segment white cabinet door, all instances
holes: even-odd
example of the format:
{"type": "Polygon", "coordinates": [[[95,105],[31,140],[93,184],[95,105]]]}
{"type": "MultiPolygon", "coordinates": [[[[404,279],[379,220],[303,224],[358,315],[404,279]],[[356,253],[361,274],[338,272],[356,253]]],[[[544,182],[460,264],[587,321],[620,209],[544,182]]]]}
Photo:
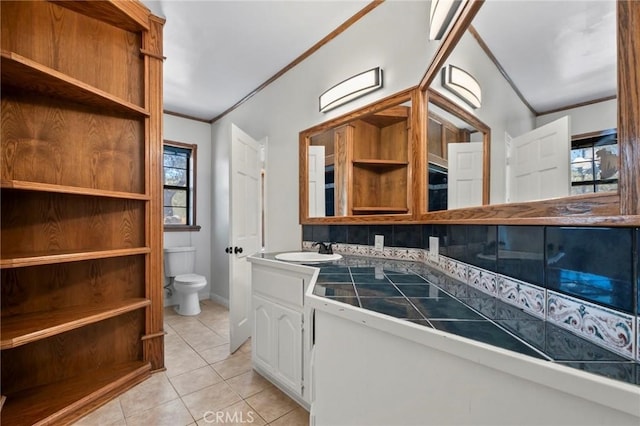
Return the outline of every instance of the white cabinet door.
{"type": "Polygon", "coordinates": [[[274,305],[273,310],[275,343],[274,348],[276,352],[274,357],[275,361],[276,374],[283,383],[297,393],[302,393],[302,325],[303,327],[302,313],[285,307],[280,305],[274,305]]]}
{"type": "Polygon", "coordinates": [[[303,351],[302,339],[303,313],[286,307],[254,294],[252,299],[253,305],[253,318],[254,322],[252,344],[252,359],[255,364],[267,372],[282,385],[288,388],[297,395],[302,395],[302,373],[303,351]]]}
{"type": "Polygon", "coordinates": [[[274,340],[273,331],[274,327],[273,320],[273,303],[263,298],[254,295],[252,299],[253,307],[253,321],[252,354],[253,361],[264,369],[271,370],[274,368],[274,352],[273,348],[274,340]]]}

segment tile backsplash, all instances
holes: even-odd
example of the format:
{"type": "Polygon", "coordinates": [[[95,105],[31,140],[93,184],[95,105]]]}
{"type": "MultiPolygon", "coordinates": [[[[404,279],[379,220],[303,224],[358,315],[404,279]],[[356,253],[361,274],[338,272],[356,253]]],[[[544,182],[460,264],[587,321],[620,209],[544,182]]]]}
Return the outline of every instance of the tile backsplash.
{"type": "Polygon", "coordinates": [[[303,241],[328,241],[357,247],[356,254],[369,254],[368,246],[373,246],[375,235],[383,235],[387,254],[408,260],[424,260],[429,246],[429,237],[434,236],[439,238],[440,269],[470,285],[555,323],[573,332],[612,349],[626,357],[640,359],[640,228],[618,227],[505,226],[500,225],[303,225],[303,241]]]}

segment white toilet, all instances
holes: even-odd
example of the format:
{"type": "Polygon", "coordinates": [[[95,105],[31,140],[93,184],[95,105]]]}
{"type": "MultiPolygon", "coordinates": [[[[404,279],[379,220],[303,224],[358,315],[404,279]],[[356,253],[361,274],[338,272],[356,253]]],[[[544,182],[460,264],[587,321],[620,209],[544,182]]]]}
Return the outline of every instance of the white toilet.
{"type": "Polygon", "coordinates": [[[205,287],[207,283],[205,277],[193,273],[195,266],[195,247],[168,247],[164,249],[164,263],[165,275],[170,278],[174,288],[178,296],[178,305],[175,309],[178,314],[189,316],[196,315],[201,312],[198,296],[198,291],[205,287]]]}

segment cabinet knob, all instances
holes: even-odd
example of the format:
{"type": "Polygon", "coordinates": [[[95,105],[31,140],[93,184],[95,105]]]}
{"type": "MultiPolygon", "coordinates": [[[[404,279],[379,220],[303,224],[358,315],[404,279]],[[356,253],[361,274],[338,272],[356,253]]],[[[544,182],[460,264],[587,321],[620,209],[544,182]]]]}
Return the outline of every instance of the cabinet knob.
{"type": "Polygon", "coordinates": [[[232,247],[226,247],[225,249],[225,253],[229,254],[232,253],[232,247]]]}
{"type": "Polygon", "coordinates": [[[242,247],[235,247],[234,249],[234,253],[237,254],[242,253],[243,251],[242,247]]]}

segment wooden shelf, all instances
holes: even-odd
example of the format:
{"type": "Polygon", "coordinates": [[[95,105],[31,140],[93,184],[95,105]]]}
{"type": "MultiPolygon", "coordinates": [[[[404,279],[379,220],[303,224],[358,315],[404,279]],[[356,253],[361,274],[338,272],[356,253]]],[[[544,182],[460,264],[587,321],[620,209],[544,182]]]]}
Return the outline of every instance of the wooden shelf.
{"type": "Polygon", "coordinates": [[[150,115],[144,108],[118,98],[106,92],[85,83],[13,52],[1,50],[1,75],[2,83],[22,89],[54,97],[119,113],[141,117],[146,117],[150,115]]]}
{"type": "Polygon", "coordinates": [[[8,396],[1,413],[1,424],[14,426],[27,425],[43,425],[62,421],[76,410],[80,409],[113,393],[113,392],[139,382],[148,376],[150,371],[150,364],[140,361],[135,361],[90,371],[86,371],[82,374],[63,381],[31,388],[8,396]]]}
{"type": "Polygon", "coordinates": [[[387,213],[408,213],[408,208],[404,207],[385,206],[381,207],[353,207],[353,213],[356,214],[387,213]]]}
{"type": "Polygon", "coordinates": [[[24,254],[3,254],[4,258],[0,260],[0,269],[44,265],[58,263],[81,261],[88,260],[144,254],[150,253],[152,249],[145,247],[139,247],[135,248],[119,249],[94,251],[52,252],[48,252],[41,254],[34,253],[24,254]]]}
{"type": "Polygon", "coordinates": [[[148,306],[150,301],[144,298],[135,298],[93,306],[77,306],[49,311],[3,317],[0,327],[1,332],[0,349],[4,350],[13,348],[65,332],[128,312],[148,306]]]}
{"type": "Polygon", "coordinates": [[[70,194],[93,196],[135,200],[148,201],[151,197],[145,194],[132,193],[126,192],[104,190],[89,188],[50,184],[16,180],[1,180],[0,187],[4,189],[15,189],[33,191],[70,194]]]}
{"type": "Polygon", "coordinates": [[[353,161],[354,166],[377,167],[402,167],[408,165],[407,161],[388,160],[374,159],[358,159],[353,161]]]}

